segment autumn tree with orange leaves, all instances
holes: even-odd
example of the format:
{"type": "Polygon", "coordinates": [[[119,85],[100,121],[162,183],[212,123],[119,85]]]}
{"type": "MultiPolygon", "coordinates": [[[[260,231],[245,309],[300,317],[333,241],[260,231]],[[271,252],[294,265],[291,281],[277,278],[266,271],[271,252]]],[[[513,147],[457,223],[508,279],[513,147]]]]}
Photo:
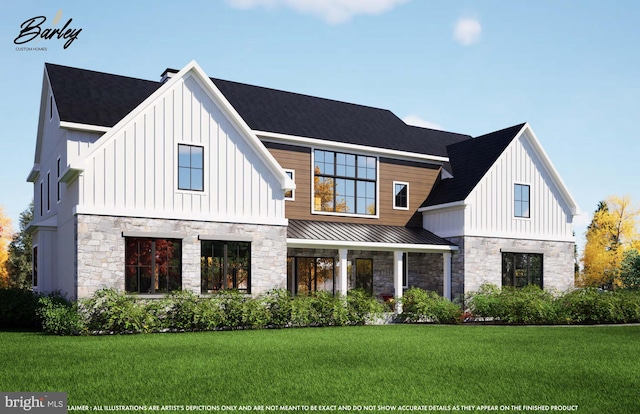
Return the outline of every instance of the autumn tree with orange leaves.
{"type": "Polygon", "coordinates": [[[640,248],[640,241],[638,231],[638,222],[640,218],[640,208],[633,206],[630,197],[610,196],[607,200],[600,202],[586,233],[586,243],[582,257],[583,269],[577,284],[584,287],[589,286],[602,287],[606,289],[611,289],[623,286],[620,276],[621,264],[626,251],[640,248]]]}
{"type": "Polygon", "coordinates": [[[6,264],[8,259],[8,247],[13,237],[13,232],[10,218],[5,214],[4,210],[0,205],[0,287],[9,287],[9,277],[6,264]]]}

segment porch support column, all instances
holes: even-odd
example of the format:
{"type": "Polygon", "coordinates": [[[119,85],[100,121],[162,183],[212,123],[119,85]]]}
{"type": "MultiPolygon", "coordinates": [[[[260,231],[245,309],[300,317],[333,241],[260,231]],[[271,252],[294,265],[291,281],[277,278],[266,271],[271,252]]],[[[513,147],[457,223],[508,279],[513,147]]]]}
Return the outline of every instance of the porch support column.
{"type": "Polygon", "coordinates": [[[451,301],[451,287],[452,283],[451,266],[451,260],[452,256],[451,252],[444,252],[443,255],[443,296],[451,301]]]}
{"type": "Polygon", "coordinates": [[[340,273],[339,278],[339,290],[342,295],[347,295],[348,285],[347,259],[348,253],[348,249],[339,249],[339,269],[340,273]]]}
{"type": "Polygon", "coordinates": [[[394,284],[394,295],[396,303],[396,312],[400,315],[402,312],[402,306],[401,301],[403,294],[403,282],[402,278],[403,270],[403,251],[394,251],[394,264],[393,268],[394,284]]]}

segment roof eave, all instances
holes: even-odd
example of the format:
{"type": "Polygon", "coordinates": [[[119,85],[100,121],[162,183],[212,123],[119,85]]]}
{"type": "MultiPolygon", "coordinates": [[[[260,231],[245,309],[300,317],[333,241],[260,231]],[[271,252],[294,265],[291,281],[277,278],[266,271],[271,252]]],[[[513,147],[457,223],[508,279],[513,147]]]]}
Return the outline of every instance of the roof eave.
{"type": "Polygon", "coordinates": [[[368,153],[386,157],[393,157],[399,159],[427,162],[433,163],[439,165],[449,161],[448,157],[416,153],[362,145],[341,142],[322,139],[305,137],[265,131],[254,130],[253,132],[261,139],[268,142],[283,143],[313,147],[319,147],[368,153]]]}
{"type": "Polygon", "coordinates": [[[446,203],[421,207],[418,210],[418,212],[426,212],[436,210],[446,209],[463,208],[465,207],[467,203],[466,204],[465,200],[459,200],[461,201],[457,201],[446,203]]]}

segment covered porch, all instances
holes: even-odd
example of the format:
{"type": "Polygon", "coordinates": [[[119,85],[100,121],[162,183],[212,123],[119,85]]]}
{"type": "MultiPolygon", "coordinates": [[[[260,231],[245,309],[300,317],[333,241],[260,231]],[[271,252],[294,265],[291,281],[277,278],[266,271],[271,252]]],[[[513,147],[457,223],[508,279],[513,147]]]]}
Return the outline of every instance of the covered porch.
{"type": "Polygon", "coordinates": [[[325,291],[344,295],[349,289],[360,288],[376,296],[396,298],[397,312],[402,312],[399,303],[405,289],[416,287],[434,291],[451,300],[452,284],[452,255],[458,248],[455,244],[439,237],[424,229],[382,225],[343,223],[305,220],[289,220],[287,235],[287,287],[294,294],[305,294],[317,291],[325,291]]]}

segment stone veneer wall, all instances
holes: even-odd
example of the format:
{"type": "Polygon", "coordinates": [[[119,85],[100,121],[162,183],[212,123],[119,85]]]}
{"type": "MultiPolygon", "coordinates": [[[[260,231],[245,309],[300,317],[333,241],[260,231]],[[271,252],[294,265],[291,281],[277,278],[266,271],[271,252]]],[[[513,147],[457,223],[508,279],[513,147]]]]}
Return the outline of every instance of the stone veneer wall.
{"type": "Polygon", "coordinates": [[[483,283],[491,283],[498,286],[502,286],[502,249],[512,252],[543,253],[543,288],[565,291],[574,287],[574,242],[547,241],[480,237],[465,236],[465,237],[448,238],[460,247],[459,251],[452,256],[452,289],[455,295],[460,293],[458,280],[463,274],[463,290],[464,294],[478,289],[483,283]]]}
{"type": "Polygon", "coordinates": [[[281,226],[160,219],[102,216],[77,214],[76,241],[77,256],[76,281],[77,291],[80,298],[90,296],[97,290],[103,287],[107,287],[124,290],[125,243],[122,231],[153,233],[183,233],[185,237],[182,241],[182,278],[183,288],[200,294],[200,244],[199,235],[219,236],[219,240],[226,240],[225,237],[239,237],[251,240],[251,293],[255,296],[272,288],[286,288],[286,226],[281,226]]]}

